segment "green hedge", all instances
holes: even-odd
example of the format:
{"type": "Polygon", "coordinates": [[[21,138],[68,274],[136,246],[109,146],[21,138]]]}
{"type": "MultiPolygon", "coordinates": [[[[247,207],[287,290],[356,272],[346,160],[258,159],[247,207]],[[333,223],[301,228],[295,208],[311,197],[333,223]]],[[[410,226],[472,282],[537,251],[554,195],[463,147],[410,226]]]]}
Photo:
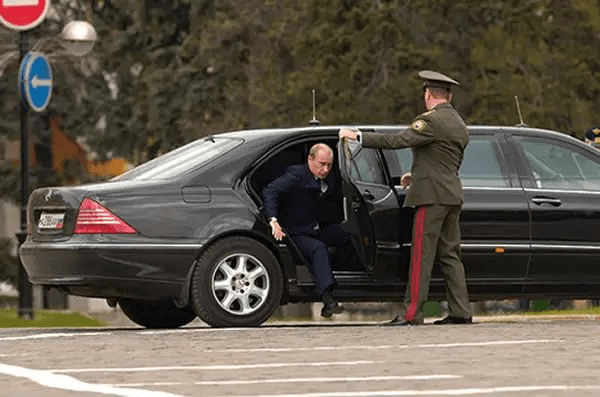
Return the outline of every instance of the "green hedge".
{"type": "Polygon", "coordinates": [[[80,313],[43,310],[38,310],[34,311],[34,318],[31,320],[19,318],[15,309],[0,309],[0,328],[25,327],[102,327],[108,324],[80,313]]]}

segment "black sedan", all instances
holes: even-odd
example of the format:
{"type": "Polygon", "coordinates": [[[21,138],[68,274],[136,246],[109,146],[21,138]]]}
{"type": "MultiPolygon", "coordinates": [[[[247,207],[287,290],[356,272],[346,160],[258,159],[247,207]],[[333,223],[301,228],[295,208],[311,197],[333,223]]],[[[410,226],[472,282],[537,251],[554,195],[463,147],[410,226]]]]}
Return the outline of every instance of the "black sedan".
{"type": "MultiPolygon", "coordinates": [[[[313,126],[304,128],[240,131],[204,137],[137,167],[107,182],[71,187],[56,187],[34,190],[28,202],[29,235],[19,251],[31,282],[75,295],[106,298],[111,305],[119,304],[126,315],[137,324],[152,328],[181,327],[197,317],[213,327],[256,326],[267,320],[279,305],[319,300],[309,267],[290,241],[277,242],[271,235],[268,223],[261,211],[261,189],[291,164],[305,163],[310,146],[322,141],[334,148],[343,182],[344,199],[339,208],[345,228],[352,234],[359,266],[335,260],[336,254],[332,249],[334,271],[338,285],[336,292],[339,301],[397,301],[403,298],[408,271],[412,209],[402,206],[405,195],[398,178],[411,167],[411,149],[391,150],[372,149],[337,141],[338,127],[313,126]]],[[[472,127],[460,175],[464,185],[465,203],[461,219],[462,250],[471,300],[515,298],[600,298],[600,152],[565,134],[544,130],[520,127],[472,127]]],[[[430,289],[430,300],[442,300],[446,297],[440,270],[435,270],[430,289]]],[[[404,126],[364,126],[360,129],[393,133],[404,126]]]]}

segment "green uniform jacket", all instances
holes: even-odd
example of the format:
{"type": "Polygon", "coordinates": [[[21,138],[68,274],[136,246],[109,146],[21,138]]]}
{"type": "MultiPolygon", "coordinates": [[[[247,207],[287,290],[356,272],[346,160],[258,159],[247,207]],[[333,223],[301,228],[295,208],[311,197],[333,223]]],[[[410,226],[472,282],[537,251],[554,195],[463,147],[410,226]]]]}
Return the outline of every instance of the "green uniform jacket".
{"type": "Polygon", "coordinates": [[[375,147],[392,149],[413,147],[413,161],[410,186],[404,205],[409,206],[418,206],[435,204],[444,205],[462,205],[463,201],[462,185],[458,173],[462,160],[465,148],[469,140],[467,128],[463,120],[456,110],[448,103],[437,104],[432,110],[417,116],[410,127],[400,133],[394,134],[367,132],[362,132],[362,142],[364,147],[375,147]]]}

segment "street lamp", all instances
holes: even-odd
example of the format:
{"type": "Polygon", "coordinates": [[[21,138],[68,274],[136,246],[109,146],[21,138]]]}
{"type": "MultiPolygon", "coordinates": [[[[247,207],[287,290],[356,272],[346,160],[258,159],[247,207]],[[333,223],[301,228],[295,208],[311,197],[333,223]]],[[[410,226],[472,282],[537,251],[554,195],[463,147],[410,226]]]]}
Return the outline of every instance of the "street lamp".
{"type": "MultiPolygon", "coordinates": [[[[27,202],[30,188],[29,177],[28,109],[25,105],[25,100],[20,100],[20,127],[21,149],[21,197],[20,230],[16,235],[20,247],[27,238],[27,202]]],[[[63,29],[59,38],[66,50],[71,54],[77,56],[85,55],[91,51],[97,39],[97,34],[93,26],[85,21],[70,21],[63,29]]],[[[32,286],[19,256],[19,267],[18,278],[19,298],[17,314],[20,318],[33,319],[33,307],[32,286]]],[[[20,65],[27,53],[27,37],[25,31],[21,31],[19,47],[20,65]]]]}
{"type": "Polygon", "coordinates": [[[60,35],[60,38],[66,50],[71,54],[77,56],[82,56],[88,54],[92,49],[97,39],[97,34],[93,26],[88,21],[72,21],[65,25],[60,35]]]}

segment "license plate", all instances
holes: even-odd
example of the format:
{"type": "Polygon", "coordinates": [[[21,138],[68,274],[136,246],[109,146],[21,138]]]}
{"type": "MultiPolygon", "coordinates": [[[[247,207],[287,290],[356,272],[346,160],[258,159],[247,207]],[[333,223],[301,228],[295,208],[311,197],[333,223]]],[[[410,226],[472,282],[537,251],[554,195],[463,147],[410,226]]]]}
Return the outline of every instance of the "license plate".
{"type": "Polygon", "coordinates": [[[65,213],[42,213],[39,220],[38,225],[38,229],[49,229],[54,230],[63,228],[64,218],[65,213]]]}

